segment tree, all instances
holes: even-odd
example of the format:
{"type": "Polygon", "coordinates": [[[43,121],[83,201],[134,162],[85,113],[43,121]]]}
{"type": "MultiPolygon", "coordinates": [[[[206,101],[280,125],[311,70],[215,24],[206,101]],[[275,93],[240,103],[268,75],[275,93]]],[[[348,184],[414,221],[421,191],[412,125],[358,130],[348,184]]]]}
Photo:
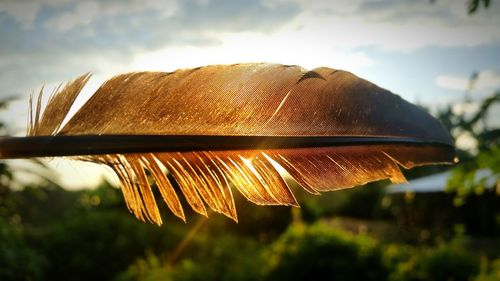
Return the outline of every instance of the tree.
{"type": "MultiPolygon", "coordinates": [[[[500,103],[500,90],[478,102],[477,111],[470,113],[456,110],[450,105],[438,113],[438,118],[448,130],[450,130],[456,139],[467,137],[471,143],[475,143],[474,147],[469,148],[468,150],[457,148],[457,153],[460,159],[461,164],[454,168],[448,184],[449,189],[457,192],[456,204],[461,205],[467,195],[475,193],[478,194],[484,192],[485,188],[490,188],[495,184],[498,193],[500,186],[500,128],[489,125],[488,118],[495,105],[500,103]]],[[[470,104],[474,103],[468,94],[470,89],[468,89],[463,101],[460,105],[470,104]]],[[[472,88],[478,77],[477,73],[471,75],[469,88],[472,88]]]]}

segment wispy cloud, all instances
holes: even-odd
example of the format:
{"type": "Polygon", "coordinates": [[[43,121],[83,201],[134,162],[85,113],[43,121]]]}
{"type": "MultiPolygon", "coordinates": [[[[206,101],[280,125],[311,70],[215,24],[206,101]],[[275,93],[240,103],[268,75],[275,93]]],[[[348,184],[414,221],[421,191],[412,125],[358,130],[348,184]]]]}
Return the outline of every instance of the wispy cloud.
{"type": "Polygon", "coordinates": [[[470,77],[455,75],[439,75],[436,79],[436,84],[440,87],[445,89],[449,89],[459,91],[464,91],[468,90],[481,92],[484,91],[488,91],[490,92],[495,90],[500,89],[500,72],[493,70],[485,70],[477,73],[477,77],[475,77],[472,81],[470,77]]]}
{"type": "Polygon", "coordinates": [[[436,79],[436,84],[440,87],[446,89],[448,89],[460,91],[465,91],[468,87],[469,83],[469,79],[466,77],[461,76],[445,75],[439,75],[436,79]]]}
{"type": "Polygon", "coordinates": [[[23,25],[23,27],[27,28],[31,27],[32,24],[39,12],[41,5],[34,3],[22,3],[10,2],[0,3],[0,13],[4,13],[8,15],[18,22],[23,25]]]}
{"type": "Polygon", "coordinates": [[[137,26],[141,24],[141,17],[150,12],[160,11],[154,15],[163,19],[168,18],[178,13],[179,5],[177,0],[146,0],[144,1],[136,1],[132,2],[126,1],[107,1],[103,2],[91,1],[85,1],[77,2],[61,12],[50,17],[42,24],[47,30],[65,32],[76,28],[90,26],[96,29],[102,22],[112,22],[118,17],[130,17],[130,24],[137,26]]]}
{"type": "Polygon", "coordinates": [[[482,11],[479,15],[470,16],[465,9],[467,1],[440,0],[432,4],[426,1],[375,0],[371,1],[315,1],[295,0],[301,7],[301,13],[291,24],[309,29],[312,34],[327,36],[339,46],[349,47],[372,46],[388,50],[408,51],[431,46],[453,47],[458,46],[474,46],[500,41],[500,18],[496,16],[500,11],[500,6],[493,3],[488,10],[482,11]]]}
{"type": "Polygon", "coordinates": [[[46,7],[48,8],[59,7],[66,4],[72,0],[27,0],[23,1],[11,0],[5,0],[0,2],[0,23],[1,21],[1,14],[3,13],[10,17],[14,20],[21,24],[26,29],[30,29],[37,18],[42,8],[46,7]]]}

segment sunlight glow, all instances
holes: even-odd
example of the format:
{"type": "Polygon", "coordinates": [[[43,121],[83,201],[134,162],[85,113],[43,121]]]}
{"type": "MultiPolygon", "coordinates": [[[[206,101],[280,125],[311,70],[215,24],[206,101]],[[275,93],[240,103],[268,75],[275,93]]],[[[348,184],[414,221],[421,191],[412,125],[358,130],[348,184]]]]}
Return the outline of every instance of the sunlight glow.
{"type": "Polygon", "coordinates": [[[245,32],[241,33],[228,33],[217,36],[220,40],[221,44],[205,47],[192,46],[184,47],[167,47],[151,52],[142,53],[135,57],[131,65],[131,69],[145,70],[172,71],[179,68],[186,68],[214,64],[227,64],[247,62],[267,62],[299,65],[309,69],[321,66],[331,65],[352,71],[359,68],[371,65],[373,61],[365,54],[361,52],[344,52],[336,50],[328,44],[320,44],[321,42],[314,44],[303,34],[294,32],[285,32],[274,34],[264,34],[252,32],[245,32]]]}

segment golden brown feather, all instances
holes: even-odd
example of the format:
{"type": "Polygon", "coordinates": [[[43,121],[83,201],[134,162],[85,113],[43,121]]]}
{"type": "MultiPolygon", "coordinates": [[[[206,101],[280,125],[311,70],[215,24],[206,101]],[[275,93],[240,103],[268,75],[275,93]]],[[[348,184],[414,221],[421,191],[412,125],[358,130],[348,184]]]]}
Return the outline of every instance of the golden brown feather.
{"type": "Polygon", "coordinates": [[[31,108],[29,134],[32,146],[26,147],[26,140],[1,140],[0,158],[15,157],[85,154],[76,159],[106,164],[111,167],[121,182],[121,187],[128,209],[139,219],[161,224],[162,220],[151,187],[156,186],[169,209],[178,217],[185,220],[183,207],[176,191],[166,174],[170,173],[190,207],[199,214],[207,215],[207,207],[237,221],[237,214],[232,192],[237,189],[246,199],[256,204],[298,206],[296,199],[277,169],[279,165],[307,191],[314,194],[351,187],[386,178],[398,183],[406,181],[399,167],[408,169],[418,165],[451,163],[454,157],[453,140],[437,121],[424,111],[393,94],[348,72],[323,67],[308,71],[296,66],[269,64],[240,64],[236,65],[219,65],[179,70],[173,73],[153,72],[141,72],[119,75],[105,82],[63,127],[62,123],[79,93],[91,75],[84,75],[70,83],[52,96],[42,113],[39,99],[31,108]],[[161,143],[153,148],[146,143],[156,136],[180,137],[181,144],[161,143]],[[119,139],[103,139],[109,136],[145,138],[131,149],[119,139]],[[73,149],[56,147],[55,140],[67,140],[75,140],[73,149]],[[214,144],[214,137],[227,141],[214,144]],[[200,140],[201,146],[192,140],[200,140]]]}

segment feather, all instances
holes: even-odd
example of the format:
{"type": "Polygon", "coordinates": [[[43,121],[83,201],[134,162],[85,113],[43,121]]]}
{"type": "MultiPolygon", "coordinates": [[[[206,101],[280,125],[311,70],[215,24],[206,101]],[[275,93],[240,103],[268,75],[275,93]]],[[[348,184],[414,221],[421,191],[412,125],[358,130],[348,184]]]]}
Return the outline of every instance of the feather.
{"type": "Polygon", "coordinates": [[[207,208],[237,220],[237,214],[232,192],[236,190],[253,203],[264,205],[280,205],[299,206],[294,195],[278,170],[282,168],[307,191],[313,194],[351,187],[387,178],[396,183],[406,182],[400,167],[407,169],[422,165],[452,163],[454,158],[453,140],[448,132],[426,112],[402,99],[398,96],[348,72],[324,67],[308,71],[299,67],[273,64],[237,64],[209,66],[172,72],[138,72],[119,75],[105,82],[96,92],[66,123],[62,124],[79,93],[91,75],[85,74],[54,93],[42,113],[41,95],[35,103],[31,98],[28,136],[23,138],[5,137],[0,139],[0,158],[67,156],[110,166],[119,179],[127,207],[137,218],[158,224],[162,222],[151,186],[156,186],[169,209],[178,217],[185,221],[184,209],[178,196],[182,195],[190,207],[199,214],[207,215],[207,208]],[[166,173],[171,174],[180,189],[175,190],[166,173]]]}

